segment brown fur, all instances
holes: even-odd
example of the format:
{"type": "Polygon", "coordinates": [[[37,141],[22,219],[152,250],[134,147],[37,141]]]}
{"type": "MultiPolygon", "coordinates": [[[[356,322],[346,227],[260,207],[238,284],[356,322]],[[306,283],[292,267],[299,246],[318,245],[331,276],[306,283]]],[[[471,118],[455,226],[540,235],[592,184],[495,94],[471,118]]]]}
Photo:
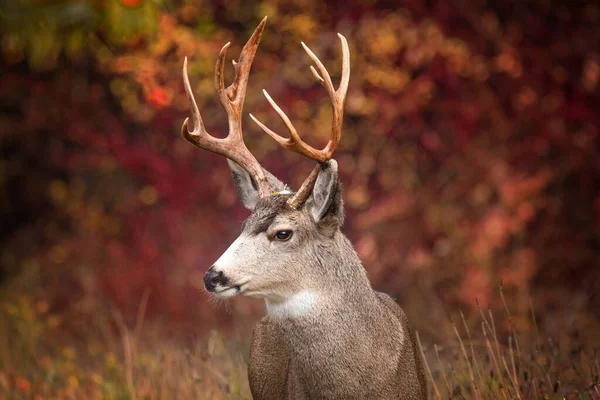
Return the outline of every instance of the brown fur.
{"type": "MultiPolygon", "coordinates": [[[[253,214],[244,222],[241,235],[211,269],[224,277],[224,281],[211,289],[218,293],[225,293],[229,296],[238,294],[265,298],[268,314],[255,328],[249,362],[249,380],[252,393],[256,400],[291,399],[393,399],[422,400],[427,398],[427,387],[422,365],[412,332],[401,308],[388,296],[373,290],[361,262],[349,241],[340,230],[343,220],[342,190],[337,175],[337,164],[332,160],[323,167],[313,190],[313,194],[299,211],[287,206],[288,193],[255,200],[256,190],[244,176],[235,180],[242,199],[249,199],[253,214]],[[276,241],[273,234],[281,230],[290,230],[294,233],[288,241],[276,241]]],[[[272,185],[278,189],[283,185],[272,179],[272,185]]],[[[245,173],[232,166],[233,174],[245,173]]]]}
{"type": "Polygon", "coordinates": [[[303,265],[288,262],[286,267],[294,270],[293,275],[303,282],[302,286],[319,293],[319,300],[315,309],[299,317],[289,318],[266,316],[255,328],[249,362],[249,379],[253,397],[258,400],[275,399],[394,399],[421,400],[427,398],[427,387],[423,367],[415,341],[404,312],[389,296],[373,290],[360,261],[351,244],[339,229],[342,209],[340,193],[338,192],[329,214],[315,226],[306,211],[288,211],[281,198],[261,202],[246,224],[245,230],[257,225],[270,213],[275,212],[279,217],[293,221],[296,233],[304,236],[305,249],[296,249],[296,258],[308,263],[303,265]]]}
{"type": "Polygon", "coordinates": [[[279,320],[266,317],[257,325],[254,331],[249,364],[249,379],[253,397],[257,400],[278,399],[394,399],[421,400],[427,398],[425,375],[415,342],[403,311],[388,295],[372,291],[373,302],[355,313],[349,308],[341,307],[338,314],[317,323],[313,318],[303,318],[291,320],[279,320]]]}

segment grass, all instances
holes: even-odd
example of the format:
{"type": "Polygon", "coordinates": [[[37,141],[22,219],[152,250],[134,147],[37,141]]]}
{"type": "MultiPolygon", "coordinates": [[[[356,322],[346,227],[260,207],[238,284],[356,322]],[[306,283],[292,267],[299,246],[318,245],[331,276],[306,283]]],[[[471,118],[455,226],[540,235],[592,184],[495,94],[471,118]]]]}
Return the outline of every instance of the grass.
{"type": "Polygon", "coordinates": [[[584,332],[574,327],[564,331],[556,338],[540,334],[533,305],[530,300],[530,328],[520,332],[506,304],[502,288],[500,286],[500,297],[504,306],[504,319],[507,333],[502,341],[493,313],[489,310],[485,311],[478,305],[481,331],[476,333],[470,328],[462,311],[459,324],[452,324],[453,341],[442,347],[435,345],[428,348],[419,343],[431,384],[430,394],[433,399],[470,399],[481,400],[494,399],[513,400],[538,399],[542,400],[577,399],[585,400],[600,399],[600,343],[597,330],[584,332]]]}
{"type": "Polygon", "coordinates": [[[118,400],[143,399],[251,399],[247,379],[244,352],[237,343],[228,342],[215,332],[195,341],[165,340],[169,336],[150,328],[142,328],[142,319],[138,319],[133,329],[129,330],[118,315],[95,317],[96,322],[87,321],[77,327],[66,332],[61,326],[63,317],[46,312],[44,303],[37,303],[26,297],[19,297],[0,305],[0,400],[25,399],[43,400],[56,399],[111,399],[118,400]]]}
{"type": "MultiPolygon", "coordinates": [[[[198,340],[164,339],[172,336],[144,324],[144,300],[136,317],[129,326],[118,313],[96,314],[92,320],[70,314],[58,315],[48,311],[48,305],[25,296],[17,296],[0,302],[0,400],[25,399],[247,399],[251,398],[246,375],[247,344],[241,344],[239,340],[228,341],[214,331],[198,340]],[[81,321],[75,324],[64,324],[68,321],[81,321]]],[[[600,399],[600,370],[596,335],[571,329],[555,339],[539,333],[532,307],[529,329],[516,329],[521,322],[512,316],[505,305],[504,317],[495,318],[491,311],[479,309],[479,330],[473,329],[473,323],[461,313],[458,321],[447,334],[448,340],[443,345],[421,346],[431,383],[430,394],[432,399],[586,399],[600,399]]]]}

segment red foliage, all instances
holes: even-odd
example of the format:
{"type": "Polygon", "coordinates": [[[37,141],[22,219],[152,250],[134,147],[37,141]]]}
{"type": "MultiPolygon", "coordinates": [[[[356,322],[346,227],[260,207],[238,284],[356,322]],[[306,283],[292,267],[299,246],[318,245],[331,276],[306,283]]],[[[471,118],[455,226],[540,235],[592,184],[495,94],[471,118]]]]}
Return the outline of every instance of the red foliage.
{"type": "MultiPolygon", "coordinates": [[[[304,39],[329,64],[336,44],[334,32],[343,31],[352,45],[353,69],[339,161],[345,189],[349,233],[376,287],[406,297],[425,299],[440,295],[445,304],[473,305],[476,298],[490,302],[499,282],[523,295],[561,288],[590,294],[585,307],[600,309],[598,268],[599,177],[598,148],[599,105],[597,39],[600,25],[590,16],[599,9],[591,4],[582,11],[522,4],[464,5],[411,1],[395,12],[378,3],[340,9],[325,3],[310,4],[303,10],[273,3],[277,17],[271,18],[252,72],[245,111],[276,119],[258,92],[264,86],[293,117],[301,131],[326,134],[329,117],[321,100],[327,96],[313,83],[297,42],[304,39]]],[[[227,13],[208,3],[197,10],[184,5],[173,14],[160,13],[156,35],[142,38],[150,45],[91,46],[88,63],[62,63],[50,73],[38,74],[19,65],[2,67],[0,90],[3,103],[1,184],[0,212],[3,218],[22,213],[32,216],[6,225],[4,241],[14,258],[40,262],[46,295],[52,297],[69,283],[85,297],[109,298],[123,310],[134,313],[145,289],[152,289],[149,310],[184,321],[197,321],[217,314],[204,305],[200,276],[234,237],[246,213],[239,207],[224,160],[196,150],[179,138],[180,125],[189,112],[181,81],[182,57],[189,56],[192,84],[209,131],[222,133],[227,121],[214,99],[211,72],[219,48],[230,39],[235,54],[264,10],[246,5],[253,12],[227,13]],[[217,22],[204,21],[212,14],[217,22]]],[[[281,151],[246,123],[248,145],[266,167],[295,186],[312,166],[281,151]]],[[[5,270],[16,270],[9,258],[4,258],[5,270]]],[[[142,3],[134,0],[122,3],[132,8],[142,3]]],[[[542,295],[537,307],[545,308],[542,295]]]]}
{"type": "Polygon", "coordinates": [[[145,0],[119,0],[123,3],[122,4],[128,7],[137,7],[141,5],[144,1],[145,0]]]}
{"type": "Polygon", "coordinates": [[[154,87],[156,88],[151,89],[147,96],[148,102],[153,105],[157,108],[162,108],[168,106],[170,103],[170,99],[167,91],[159,87],[154,87]]]}

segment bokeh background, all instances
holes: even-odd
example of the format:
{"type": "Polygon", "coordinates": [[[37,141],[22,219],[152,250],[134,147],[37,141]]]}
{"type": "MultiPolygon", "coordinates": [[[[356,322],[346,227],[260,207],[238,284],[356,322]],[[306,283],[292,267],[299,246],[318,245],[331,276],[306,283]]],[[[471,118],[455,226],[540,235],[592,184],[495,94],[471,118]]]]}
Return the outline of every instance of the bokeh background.
{"type": "MultiPolygon", "coordinates": [[[[478,315],[476,303],[493,310],[503,310],[499,285],[517,326],[528,327],[533,303],[540,331],[563,332],[576,324],[595,338],[600,308],[600,169],[599,146],[600,92],[600,6],[594,1],[373,1],[362,2],[293,0],[236,1],[166,0],[1,0],[0,5],[0,293],[5,321],[27,321],[5,332],[21,337],[33,334],[32,321],[43,320],[43,336],[51,337],[80,332],[77,343],[88,343],[82,329],[102,317],[108,332],[138,325],[142,308],[147,327],[153,324],[173,337],[205,337],[211,331],[243,341],[264,311],[261,301],[244,298],[216,306],[202,290],[202,274],[235,238],[248,213],[238,202],[225,159],[188,145],[180,136],[180,126],[189,113],[182,82],[182,61],[187,55],[192,86],[209,133],[222,137],[227,131],[227,119],[215,96],[212,73],[221,46],[231,40],[229,58],[235,57],[262,17],[269,18],[250,76],[244,112],[245,143],[265,167],[297,189],[314,164],[279,147],[246,116],[249,111],[280,132],[286,131],[260,92],[265,87],[311,145],[322,146],[327,140],[332,114],[325,90],[314,82],[301,40],[320,56],[336,82],[340,72],[339,31],[350,42],[352,71],[341,143],[335,157],[339,162],[347,215],[345,230],[364,263],[374,287],[396,297],[426,342],[444,342],[452,332],[442,328],[462,309],[469,323],[478,315]]],[[[231,79],[233,70],[227,63],[226,78],[231,79]]]]}

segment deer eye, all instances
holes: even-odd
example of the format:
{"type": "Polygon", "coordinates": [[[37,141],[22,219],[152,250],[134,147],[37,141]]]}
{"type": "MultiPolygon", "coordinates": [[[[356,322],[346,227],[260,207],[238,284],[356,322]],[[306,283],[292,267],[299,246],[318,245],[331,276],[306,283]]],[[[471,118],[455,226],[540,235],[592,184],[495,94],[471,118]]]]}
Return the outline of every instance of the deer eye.
{"type": "Polygon", "coordinates": [[[281,230],[276,232],[275,237],[278,241],[288,241],[292,236],[292,231],[288,230],[281,230]]]}

